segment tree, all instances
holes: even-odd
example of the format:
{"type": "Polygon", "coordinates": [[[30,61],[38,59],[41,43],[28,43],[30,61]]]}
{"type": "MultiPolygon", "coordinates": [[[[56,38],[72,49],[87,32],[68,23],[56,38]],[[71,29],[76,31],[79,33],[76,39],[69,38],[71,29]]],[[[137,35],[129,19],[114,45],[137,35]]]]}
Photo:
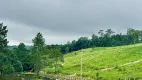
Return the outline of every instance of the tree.
{"type": "Polygon", "coordinates": [[[13,65],[12,66],[11,62],[9,58],[11,58],[9,56],[9,52],[7,48],[9,48],[7,46],[8,42],[6,38],[7,37],[8,29],[7,31],[7,26],[3,26],[3,23],[1,23],[0,26],[0,74],[2,75],[11,74],[15,71],[13,65]]]}
{"type": "Polygon", "coordinates": [[[6,55],[8,60],[13,67],[15,72],[22,72],[23,71],[23,67],[21,62],[19,60],[16,54],[11,50],[7,50],[6,54],[7,53],[6,55]]]}
{"type": "Polygon", "coordinates": [[[38,33],[34,39],[32,40],[33,44],[32,55],[33,56],[32,61],[34,65],[34,69],[37,75],[38,77],[39,75],[39,73],[43,66],[42,58],[42,54],[41,54],[44,50],[45,44],[45,40],[42,35],[41,33],[38,33]]]}
{"type": "Polygon", "coordinates": [[[89,43],[90,45],[88,37],[81,37],[81,39],[80,37],[76,43],[76,46],[77,50],[84,49],[88,48],[90,46],[89,43]]]}
{"type": "Polygon", "coordinates": [[[0,54],[0,75],[12,74],[14,72],[14,68],[11,64],[10,61],[9,61],[7,56],[1,53],[0,54]]]}
{"type": "Polygon", "coordinates": [[[94,34],[92,36],[92,47],[97,46],[98,46],[98,36],[94,34]]]}
{"type": "Polygon", "coordinates": [[[136,41],[137,42],[139,38],[140,31],[130,28],[128,28],[127,33],[128,35],[132,36],[134,45],[135,45],[136,41]]]}
{"type": "Polygon", "coordinates": [[[43,50],[43,49],[45,46],[45,40],[40,32],[36,35],[36,37],[32,40],[33,44],[33,47],[39,50],[39,51],[43,50]]]}
{"type": "Polygon", "coordinates": [[[66,47],[65,50],[66,53],[70,52],[69,51],[69,47],[66,47]]]}
{"type": "Polygon", "coordinates": [[[140,30],[139,33],[139,40],[142,41],[142,30],[140,30]]]}
{"type": "Polygon", "coordinates": [[[22,72],[23,71],[23,67],[21,62],[19,60],[15,60],[15,63],[14,61],[13,65],[15,72],[22,72]]]}
{"type": "Polygon", "coordinates": [[[103,30],[101,30],[97,33],[101,36],[99,37],[104,37],[104,33],[103,30]]]}
{"type": "Polygon", "coordinates": [[[0,26],[0,52],[3,52],[4,49],[8,47],[7,46],[8,42],[6,38],[7,37],[8,29],[7,31],[7,26],[3,26],[3,23],[1,23],[0,26]]]}
{"type": "MultiPolygon", "coordinates": [[[[29,64],[30,61],[29,56],[29,52],[26,48],[25,44],[24,43],[20,43],[16,49],[15,47],[14,54],[15,52],[17,56],[19,61],[22,63],[23,68],[24,72],[25,70],[29,70],[30,66],[30,62],[29,64]]],[[[19,63],[19,62],[18,61],[18,63],[19,63]]]]}
{"type": "Polygon", "coordinates": [[[71,44],[71,51],[76,51],[77,50],[76,47],[76,40],[73,40],[71,44]]]}
{"type": "Polygon", "coordinates": [[[15,72],[22,72],[23,70],[22,64],[21,63],[18,59],[16,55],[11,51],[10,50],[6,50],[6,53],[5,51],[6,54],[4,54],[0,53],[0,63],[1,61],[0,66],[0,71],[2,75],[6,75],[11,74],[15,72]]]}
{"type": "Polygon", "coordinates": [[[52,63],[54,67],[55,71],[55,75],[56,74],[58,73],[60,68],[62,67],[62,63],[64,62],[63,54],[61,53],[59,49],[53,49],[55,50],[51,50],[50,57],[51,59],[52,57],[52,63]]]}
{"type": "Polygon", "coordinates": [[[115,32],[110,29],[107,29],[106,34],[108,37],[112,37],[110,36],[115,33],[115,32]]]}

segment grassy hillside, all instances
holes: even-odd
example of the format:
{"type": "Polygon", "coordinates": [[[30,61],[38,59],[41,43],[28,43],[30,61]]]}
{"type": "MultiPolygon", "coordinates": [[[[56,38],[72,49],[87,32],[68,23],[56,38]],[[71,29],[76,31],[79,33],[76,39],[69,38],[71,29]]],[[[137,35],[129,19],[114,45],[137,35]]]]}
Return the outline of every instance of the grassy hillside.
{"type": "Polygon", "coordinates": [[[121,67],[120,68],[119,65],[121,65],[130,62],[142,59],[142,44],[136,44],[135,46],[133,45],[124,46],[114,47],[103,47],[91,48],[78,51],[67,54],[64,57],[65,61],[63,66],[65,67],[61,70],[62,75],[63,74],[75,74],[80,75],[80,57],[82,54],[83,64],[83,76],[92,77],[96,77],[96,73],[98,72],[100,77],[104,77],[102,78],[107,79],[110,77],[116,78],[120,77],[123,78],[129,76],[137,77],[141,77],[142,79],[142,73],[139,71],[142,71],[142,67],[140,67],[140,64],[142,64],[142,62],[141,62],[134,64],[128,65],[121,67]],[[109,68],[114,66],[118,66],[115,69],[105,71],[101,71],[101,69],[109,68]],[[134,74],[134,75],[128,75],[130,74],[134,74]],[[133,73],[137,73],[135,74],[133,73]]]}
{"type": "Polygon", "coordinates": [[[135,78],[139,80],[142,79],[142,62],[140,62],[135,64],[134,64],[121,67],[119,67],[115,69],[110,70],[108,71],[100,72],[100,76],[104,77],[106,79],[110,78],[117,79],[118,77],[122,79],[125,79],[127,77],[135,78]]]}

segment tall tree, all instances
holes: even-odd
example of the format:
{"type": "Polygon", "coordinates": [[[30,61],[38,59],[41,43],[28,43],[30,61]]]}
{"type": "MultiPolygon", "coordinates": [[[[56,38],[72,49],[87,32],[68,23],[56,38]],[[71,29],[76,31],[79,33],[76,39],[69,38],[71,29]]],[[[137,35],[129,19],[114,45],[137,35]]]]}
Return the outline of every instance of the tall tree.
{"type": "Polygon", "coordinates": [[[32,50],[33,55],[32,53],[33,57],[33,60],[32,60],[34,64],[34,69],[38,77],[39,75],[39,73],[41,69],[43,66],[42,58],[42,54],[41,53],[43,52],[45,45],[45,40],[42,35],[41,33],[38,33],[34,39],[32,40],[33,44],[33,50],[32,48],[33,52],[32,50]]]}
{"type": "Polygon", "coordinates": [[[112,37],[110,36],[115,33],[115,32],[110,29],[107,29],[106,34],[108,37],[112,37]]]}
{"type": "Polygon", "coordinates": [[[3,26],[3,23],[1,23],[0,26],[0,52],[3,52],[4,49],[8,47],[7,46],[8,42],[6,38],[7,37],[8,29],[7,31],[7,26],[3,26]]]}
{"type": "Polygon", "coordinates": [[[101,30],[97,33],[101,36],[99,37],[104,37],[104,30],[101,30]]]}
{"type": "Polygon", "coordinates": [[[13,52],[9,50],[7,46],[8,42],[6,38],[7,37],[8,29],[7,31],[7,26],[3,26],[3,23],[1,23],[0,26],[0,74],[3,75],[11,74],[15,72],[15,71],[18,72],[22,71],[22,66],[18,59],[17,60],[17,56],[16,55],[12,53],[13,52]]]}
{"type": "Polygon", "coordinates": [[[7,26],[3,26],[3,23],[1,23],[0,26],[0,73],[1,75],[6,74],[13,73],[14,72],[14,68],[13,67],[8,59],[7,53],[8,55],[7,50],[7,44],[8,42],[6,38],[7,37],[8,29],[7,31],[7,26]],[[8,73],[8,71],[9,71],[9,72],[8,73]]]}
{"type": "Polygon", "coordinates": [[[32,40],[34,48],[38,49],[40,52],[45,46],[45,40],[40,32],[39,32],[33,40],[32,40]]]}

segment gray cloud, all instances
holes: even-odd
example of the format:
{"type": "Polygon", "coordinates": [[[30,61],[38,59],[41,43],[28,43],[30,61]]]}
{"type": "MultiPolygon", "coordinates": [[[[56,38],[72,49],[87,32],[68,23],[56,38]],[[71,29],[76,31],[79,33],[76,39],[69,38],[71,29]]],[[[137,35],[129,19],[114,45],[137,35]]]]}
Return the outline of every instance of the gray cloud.
{"type": "Polygon", "coordinates": [[[16,35],[18,36],[16,36],[15,37],[17,41],[22,41],[29,43],[30,43],[29,39],[33,36],[39,31],[44,33],[46,37],[51,36],[49,37],[53,39],[58,38],[59,40],[58,42],[53,40],[51,42],[51,40],[48,42],[53,43],[65,43],[63,42],[71,39],[75,39],[79,37],[80,36],[88,36],[92,34],[92,33],[96,33],[99,29],[106,29],[111,28],[115,31],[118,31],[123,32],[128,28],[130,27],[138,29],[142,29],[142,22],[141,24],[142,18],[142,4],[141,6],[142,2],[141,0],[13,0],[0,0],[0,20],[6,20],[11,28],[11,31],[9,36],[16,35]],[[24,30],[19,35],[21,35],[24,37],[19,36],[16,34],[15,30],[20,30],[20,29],[24,30]],[[27,39],[23,40],[24,39],[22,38],[27,36],[24,35],[28,35],[27,39]]]}
{"type": "Polygon", "coordinates": [[[22,42],[23,42],[28,45],[32,45],[32,40],[38,32],[41,32],[42,33],[44,38],[45,38],[47,44],[63,44],[67,42],[68,41],[70,41],[74,39],[76,40],[77,39],[82,36],[76,35],[64,35],[55,33],[50,31],[46,29],[41,29],[34,26],[31,26],[20,23],[16,23],[12,21],[2,20],[0,20],[0,22],[2,22],[8,26],[8,35],[9,45],[17,45],[22,42]]]}

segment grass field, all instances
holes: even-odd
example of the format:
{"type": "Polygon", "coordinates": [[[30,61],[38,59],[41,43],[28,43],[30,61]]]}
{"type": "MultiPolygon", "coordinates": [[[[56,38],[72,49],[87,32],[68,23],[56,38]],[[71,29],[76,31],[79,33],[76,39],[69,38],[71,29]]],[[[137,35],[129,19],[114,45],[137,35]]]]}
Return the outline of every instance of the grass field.
{"type": "Polygon", "coordinates": [[[111,78],[115,79],[119,77],[119,78],[124,79],[127,77],[135,78],[140,79],[142,79],[142,62],[137,63],[132,65],[129,65],[121,67],[118,67],[118,68],[107,71],[102,72],[100,73],[101,75],[99,76],[102,76],[106,79],[111,78]]]}
{"type": "MultiPolygon", "coordinates": [[[[113,78],[116,79],[119,77],[123,78],[128,77],[133,77],[142,78],[142,66],[139,65],[142,65],[142,62],[136,63],[137,64],[132,64],[121,67],[116,67],[115,69],[104,71],[99,71],[102,69],[108,68],[121,65],[126,63],[142,59],[142,44],[136,44],[135,46],[133,45],[124,46],[112,47],[100,47],[85,49],[70,53],[66,54],[64,57],[64,61],[65,61],[63,65],[63,69],[61,71],[62,74],[69,74],[67,75],[75,74],[80,75],[80,58],[82,54],[83,68],[83,76],[86,77],[90,77],[94,78],[96,77],[96,73],[98,72],[100,77],[103,77],[103,79],[113,78]]],[[[53,71],[50,68],[51,72],[53,71]]]]}

